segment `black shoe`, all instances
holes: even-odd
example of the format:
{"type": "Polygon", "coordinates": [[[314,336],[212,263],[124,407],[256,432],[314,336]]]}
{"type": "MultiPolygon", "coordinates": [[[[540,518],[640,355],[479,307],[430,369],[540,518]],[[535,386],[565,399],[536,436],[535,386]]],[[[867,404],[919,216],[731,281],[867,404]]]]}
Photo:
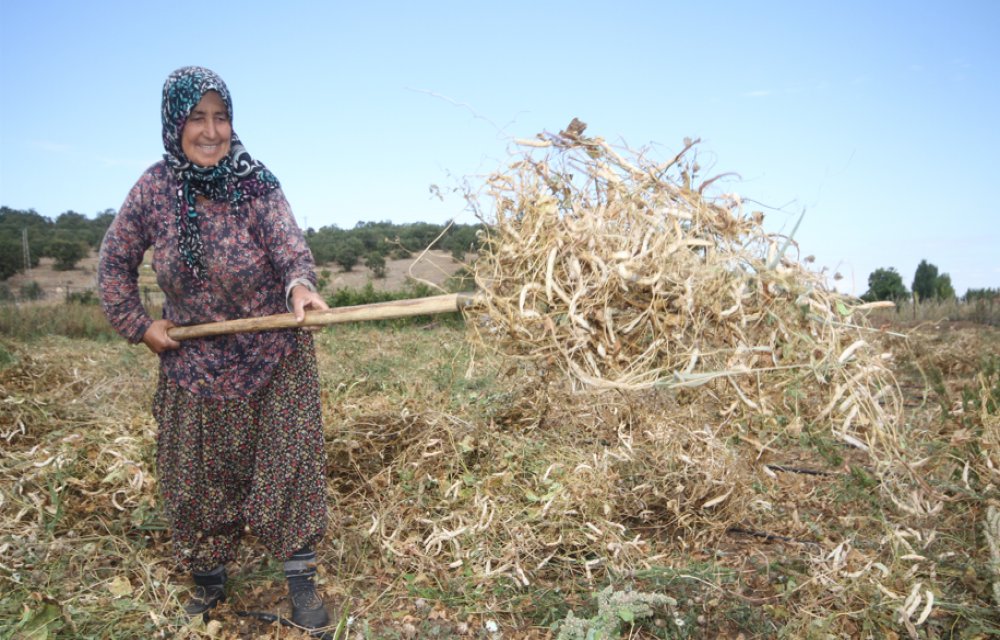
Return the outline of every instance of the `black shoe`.
{"type": "Polygon", "coordinates": [[[290,585],[289,592],[292,605],[292,613],[291,620],[294,624],[307,629],[317,629],[329,625],[329,616],[323,602],[317,593],[313,583],[311,580],[303,584],[290,585]]]}
{"type": "Polygon", "coordinates": [[[184,609],[189,616],[195,616],[203,614],[216,607],[220,602],[224,602],[226,598],[224,587],[214,586],[207,587],[199,585],[195,587],[194,592],[190,600],[185,604],[184,609]]]}
{"type": "Polygon", "coordinates": [[[195,616],[206,613],[217,606],[220,602],[224,602],[226,598],[225,588],[226,576],[225,569],[220,566],[220,570],[205,574],[193,573],[195,587],[191,599],[185,604],[184,609],[189,616],[195,616]]]}

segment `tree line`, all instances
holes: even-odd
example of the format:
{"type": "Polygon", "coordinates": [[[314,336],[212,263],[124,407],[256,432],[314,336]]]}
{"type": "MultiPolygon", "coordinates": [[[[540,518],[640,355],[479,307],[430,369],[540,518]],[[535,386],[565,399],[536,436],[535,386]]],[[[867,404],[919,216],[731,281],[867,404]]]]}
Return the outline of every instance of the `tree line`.
{"type": "MultiPolygon", "coordinates": [[[[317,264],[335,263],[348,272],[361,263],[371,269],[377,277],[384,277],[387,259],[406,258],[430,246],[450,252],[457,260],[463,260],[466,254],[478,250],[481,225],[417,223],[399,224],[383,222],[360,222],[352,229],[341,229],[335,225],[306,229],[305,236],[317,264]]],[[[62,213],[55,220],[41,215],[32,209],[19,210],[0,206],[0,281],[26,269],[37,267],[42,257],[53,258],[56,270],[70,270],[92,250],[97,250],[116,213],[112,208],[98,213],[91,218],[73,211],[62,213]],[[26,239],[28,252],[23,251],[26,239]]]]}
{"type": "Polygon", "coordinates": [[[335,225],[322,227],[318,231],[311,228],[306,230],[306,239],[317,264],[335,263],[345,271],[351,271],[355,266],[362,264],[372,270],[376,277],[385,277],[386,260],[408,258],[430,246],[447,251],[457,260],[463,261],[467,253],[474,253],[479,249],[481,224],[472,225],[448,223],[444,225],[421,222],[404,224],[394,224],[387,221],[377,222],[359,222],[353,229],[341,229],[335,225]]]}
{"type": "MultiPolygon", "coordinates": [[[[940,273],[938,267],[924,259],[919,264],[915,271],[910,291],[907,289],[898,271],[892,267],[877,269],[870,274],[868,280],[868,290],[860,297],[866,301],[876,301],[889,300],[897,302],[913,298],[916,302],[933,300],[944,301],[956,299],[957,295],[951,281],[950,274],[940,273]]],[[[978,300],[993,300],[1000,297],[1000,288],[969,288],[961,299],[969,304],[978,300]]]]}
{"type": "Polygon", "coordinates": [[[98,249],[107,229],[114,217],[115,212],[112,208],[98,213],[92,218],[72,210],[62,213],[54,220],[39,214],[33,210],[17,210],[4,206],[0,210],[0,281],[26,269],[36,267],[42,257],[53,258],[56,270],[70,270],[93,249],[98,249]],[[24,251],[26,243],[28,251],[24,251]]]}
{"type": "MultiPolygon", "coordinates": [[[[357,223],[352,229],[342,229],[335,225],[306,229],[305,236],[317,264],[337,264],[346,272],[362,264],[370,269],[376,277],[385,277],[386,260],[407,258],[431,245],[449,252],[459,261],[479,249],[481,224],[438,224],[422,222],[399,224],[369,221],[357,223]]],[[[4,280],[28,267],[36,267],[41,257],[53,258],[55,269],[70,270],[91,251],[97,249],[115,214],[113,208],[100,211],[91,218],[71,210],[61,214],[53,220],[32,210],[17,210],[4,206],[0,210],[0,280],[4,280]],[[28,246],[27,257],[24,250],[25,238],[28,246]],[[26,256],[31,264],[24,264],[26,256]]],[[[878,268],[869,275],[867,291],[860,297],[867,301],[894,300],[951,300],[957,297],[949,274],[939,272],[938,267],[924,259],[917,267],[909,290],[895,267],[878,268]]],[[[966,302],[997,299],[1000,294],[999,288],[970,289],[961,298],[966,302]]]]}

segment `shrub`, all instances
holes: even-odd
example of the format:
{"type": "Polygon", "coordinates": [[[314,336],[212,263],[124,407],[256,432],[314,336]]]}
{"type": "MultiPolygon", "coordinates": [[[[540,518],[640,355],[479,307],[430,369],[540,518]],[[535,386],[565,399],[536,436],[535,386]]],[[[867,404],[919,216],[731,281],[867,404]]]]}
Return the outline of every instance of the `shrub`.
{"type": "Polygon", "coordinates": [[[365,259],[365,266],[371,270],[376,278],[383,279],[386,277],[386,261],[384,256],[380,253],[375,252],[367,255],[365,259]]]}
{"type": "MultiPolygon", "coordinates": [[[[391,291],[376,290],[370,281],[363,288],[344,288],[338,289],[330,296],[325,299],[331,308],[365,305],[392,301],[428,297],[441,293],[422,283],[412,284],[403,290],[391,291]]],[[[462,315],[456,311],[452,314],[441,314],[437,316],[423,315],[374,322],[381,326],[405,326],[409,324],[425,324],[434,319],[446,324],[462,324],[462,315]]]]}
{"type": "Polygon", "coordinates": [[[93,290],[83,290],[83,291],[68,293],[66,303],[86,305],[98,305],[100,301],[93,290]]]}
{"type": "Polygon", "coordinates": [[[71,270],[75,268],[77,263],[87,255],[88,249],[86,245],[80,242],[61,239],[51,241],[48,248],[48,253],[55,259],[54,268],[61,271],[71,270]]]}
{"type": "Polygon", "coordinates": [[[334,252],[333,261],[341,266],[342,270],[346,272],[352,271],[353,267],[357,265],[361,257],[364,247],[363,243],[356,238],[348,238],[334,244],[334,252]]]}
{"type": "Polygon", "coordinates": [[[23,283],[20,287],[20,297],[24,300],[41,300],[44,296],[44,292],[36,280],[23,283]]]}
{"type": "Polygon", "coordinates": [[[377,303],[408,298],[409,296],[400,292],[376,291],[370,281],[363,287],[359,289],[347,288],[338,289],[326,300],[330,307],[343,307],[377,303]]]}

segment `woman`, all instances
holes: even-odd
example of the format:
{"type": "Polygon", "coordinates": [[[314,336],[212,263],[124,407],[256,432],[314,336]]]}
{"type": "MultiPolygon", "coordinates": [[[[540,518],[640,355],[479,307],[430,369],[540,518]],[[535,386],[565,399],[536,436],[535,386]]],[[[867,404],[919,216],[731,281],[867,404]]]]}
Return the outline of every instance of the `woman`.
{"type": "Polygon", "coordinates": [[[203,614],[225,599],[226,562],[232,561],[243,532],[252,531],[273,555],[284,560],[294,623],[310,629],[327,625],[328,615],[314,585],[317,545],[326,527],[324,455],[317,368],[312,335],[302,329],[214,337],[178,343],[169,336],[170,327],[292,311],[301,322],[306,309],[328,308],[316,291],[313,260],[276,178],[259,162],[251,158],[232,129],[232,102],[226,85],[213,71],[198,67],[184,67],[171,74],[164,85],[162,103],[164,158],[142,174],[107,232],[101,248],[98,281],[104,310],[115,329],[132,343],[142,342],[160,357],[160,376],[152,407],[158,425],[157,462],[160,485],[178,562],[193,574],[195,593],[184,609],[191,615],[203,614]],[[158,283],[166,297],[162,319],[153,320],[140,302],[137,271],[149,246],[158,283]]]}

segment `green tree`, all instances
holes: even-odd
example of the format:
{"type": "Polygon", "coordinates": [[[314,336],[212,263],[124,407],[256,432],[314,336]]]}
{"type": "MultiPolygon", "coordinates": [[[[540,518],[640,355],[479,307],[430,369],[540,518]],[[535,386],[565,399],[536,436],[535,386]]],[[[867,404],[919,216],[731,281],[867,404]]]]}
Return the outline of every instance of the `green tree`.
{"type": "Polygon", "coordinates": [[[963,298],[965,302],[969,303],[979,301],[994,301],[1000,299],[1000,288],[969,288],[963,298]]]}
{"type": "MultiPolygon", "coordinates": [[[[46,248],[51,235],[53,226],[51,220],[40,215],[32,209],[24,211],[12,209],[8,207],[0,207],[0,239],[16,243],[18,248],[15,254],[19,262],[23,261],[21,249],[25,233],[27,235],[31,261],[31,267],[37,266],[40,257],[46,255],[46,248]]],[[[22,263],[18,269],[24,268],[22,263]]]]}
{"type": "Polygon", "coordinates": [[[464,259],[464,254],[468,252],[474,252],[478,250],[479,240],[479,232],[483,225],[468,225],[458,224],[451,228],[443,243],[442,248],[451,252],[453,256],[460,260],[464,259]]]}
{"type": "Polygon", "coordinates": [[[918,301],[933,299],[936,295],[936,283],[938,276],[938,267],[922,259],[916,270],[911,288],[914,296],[918,301]]]}
{"type": "Polygon", "coordinates": [[[869,275],[868,281],[869,289],[861,298],[866,301],[897,300],[905,299],[910,295],[904,285],[900,274],[893,267],[877,269],[869,275]]]}
{"type": "Polygon", "coordinates": [[[374,276],[379,279],[384,279],[387,273],[386,268],[386,260],[383,254],[376,252],[368,254],[365,258],[365,266],[369,268],[373,273],[374,276]]]}
{"type": "Polygon", "coordinates": [[[88,250],[87,245],[81,242],[62,239],[55,239],[49,245],[48,252],[55,259],[54,268],[61,271],[71,270],[75,268],[77,263],[87,255],[88,250]]]}
{"type": "Polygon", "coordinates": [[[23,269],[23,258],[22,245],[12,240],[6,239],[0,239],[0,280],[5,280],[19,272],[23,269]]]}
{"type": "Polygon", "coordinates": [[[342,267],[343,271],[348,272],[352,271],[353,267],[357,265],[361,257],[364,247],[363,243],[357,238],[353,237],[347,237],[339,242],[335,243],[333,248],[334,252],[333,261],[342,267]]]}
{"type": "Polygon", "coordinates": [[[935,297],[941,300],[952,300],[956,297],[956,293],[951,281],[950,274],[944,273],[939,275],[935,282],[935,297]]]}

